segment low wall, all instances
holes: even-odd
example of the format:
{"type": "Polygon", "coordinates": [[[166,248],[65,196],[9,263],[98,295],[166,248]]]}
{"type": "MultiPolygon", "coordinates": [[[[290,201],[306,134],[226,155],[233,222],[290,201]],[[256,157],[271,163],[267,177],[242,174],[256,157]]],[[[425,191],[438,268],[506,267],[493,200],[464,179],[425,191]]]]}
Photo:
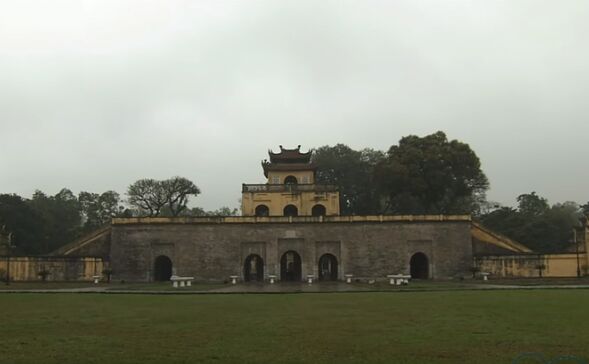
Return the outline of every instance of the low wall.
{"type": "MultiPolygon", "coordinates": [[[[42,280],[38,273],[45,270],[50,273],[47,277],[47,281],[91,281],[94,275],[101,275],[105,265],[101,258],[87,257],[10,257],[10,281],[37,281],[42,280]]],[[[6,256],[0,256],[0,279],[5,280],[8,260],[6,256]]]]}
{"type": "Polygon", "coordinates": [[[574,252],[564,254],[528,255],[488,256],[475,258],[475,263],[481,272],[490,272],[492,277],[520,278],[531,277],[539,277],[541,272],[543,277],[577,277],[577,267],[579,267],[583,276],[588,275],[587,259],[587,255],[584,253],[579,254],[579,260],[574,252]],[[538,268],[543,265],[543,269],[538,268]]]}

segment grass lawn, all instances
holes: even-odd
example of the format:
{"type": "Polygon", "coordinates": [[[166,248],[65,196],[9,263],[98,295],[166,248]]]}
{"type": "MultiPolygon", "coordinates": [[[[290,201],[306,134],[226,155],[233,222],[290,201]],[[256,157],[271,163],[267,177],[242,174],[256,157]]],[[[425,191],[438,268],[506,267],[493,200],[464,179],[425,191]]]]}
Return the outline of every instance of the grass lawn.
{"type": "Polygon", "coordinates": [[[12,290],[61,290],[85,288],[94,288],[111,290],[116,291],[120,290],[139,291],[205,291],[220,288],[229,286],[225,284],[201,283],[195,283],[190,287],[174,288],[171,282],[132,283],[123,283],[113,282],[109,284],[102,282],[98,284],[94,284],[90,282],[11,282],[9,286],[4,283],[0,283],[0,291],[12,290]]]}
{"type": "Polygon", "coordinates": [[[0,363],[284,363],[510,363],[521,352],[539,352],[550,358],[560,355],[575,355],[589,359],[589,290],[536,290],[532,291],[458,291],[436,292],[298,294],[266,295],[197,295],[1,294],[0,301],[2,339],[0,343],[0,363]]]}

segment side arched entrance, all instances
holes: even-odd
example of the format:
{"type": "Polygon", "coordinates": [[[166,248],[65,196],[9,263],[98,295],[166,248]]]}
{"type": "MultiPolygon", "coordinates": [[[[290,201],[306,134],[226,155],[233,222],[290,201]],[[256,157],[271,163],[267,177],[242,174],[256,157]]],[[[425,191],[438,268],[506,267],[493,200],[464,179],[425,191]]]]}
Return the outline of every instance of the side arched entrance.
{"type": "Polygon", "coordinates": [[[300,256],[297,252],[293,251],[286,251],[282,256],[280,262],[280,267],[281,275],[280,277],[282,281],[297,282],[301,282],[302,278],[301,260],[300,256]]]}
{"type": "Polygon", "coordinates": [[[318,270],[319,274],[319,280],[324,281],[337,281],[338,277],[338,264],[337,259],[334,255],[330,254],[325,254],[320,257],[319,262],[318,270]]]}
{"type": "Polygon", "coordinates": [[[427,257],[424,253],[419,252],[413,255],[410,260],[410,274],[412,278],[419,279],[429,279],[429,261],[427,257]]]}
{"type": "Polygon", "coordinates": [[[244,266],[244,279],[246,282],[255,281],[262,282],[264,278],[264,264],[263,260],[259,255],[255,254],[251,254],[245,259],[244,266]]]}
{"type": "Polygon", "coordinates": [[[326,214],[326,207],[320,204],[316,204],[318,205],[314,205],[312,209],[312,216],[318,217],[319,216],[325,216],[326,214]]]}
{"type": "Polygon", "coordinates": [[[154,281],[169,281],[172,275],[172,266],[173,268],[172,262],[170,258],[164,255],[160,255],[155,259],[154,264],[154,281]]]}
{"type": "Polygon", "coordinates": [[[258,205],[255,209],[255,216],[260,217],[265,217],[269,216],[269,210],[268,206],[261,204],[263,205],[258,205]]]}

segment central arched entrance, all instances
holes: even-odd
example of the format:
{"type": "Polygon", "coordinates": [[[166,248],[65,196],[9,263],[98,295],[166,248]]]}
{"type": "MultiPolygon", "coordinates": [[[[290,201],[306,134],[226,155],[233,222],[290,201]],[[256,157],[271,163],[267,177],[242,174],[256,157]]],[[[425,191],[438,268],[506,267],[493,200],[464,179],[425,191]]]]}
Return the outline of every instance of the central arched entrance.
{"type": "Polygon", "coordinates": [[[155,259],[154,264],[154,281],[169,281],[172,275],[172,262],[170,258],[164,255],[160,255],[155,259]]]}
{"type": "Polygon", "coordinates": [[[284,215],[288,217],[289,216],[294,217],[298,216],[298,210],[296,206],[290,204],[285,207],[283,211],[284,215]]]}
{"type": "Polygon", "coordinates": [[[301,260],[300,256],[297,252],[293,251],[288,251],[283,254],[280,262],[281,274],[281,280],[294,282],[301,281],[302,277],[301,260]]]}
{"type": "Polygon", "coordinates": [[[245,259],[244,268],[244,280],[247,282],[251,281],[255,281],[262,282],[264,278],[264,266],[263,259],[259,255],[255,254],[251,254],[245,259]]]}
{"type": "Polygon", "coordinates": [[[429,261],[427,257],[424,253],[419,252],[413,255],[410,260],[410,274],[412,278],[419,279],[429,279],[429,261]]]}
{"type": "Polygon", "coordinates": [[[334,255],[330,254],[325,254],[320,257],[319,262],[318,270],[319,274],[319,280],[324,281],[336,281],[338,278],[338,266],[337,259],[334,255]]]}
{"type": "Polygon", "coordinates": [[[298,182],[296,177],[291,175],[288,175],[284,180],[284,184],[289,185],[296,185],[297,183],[298,182]]]}

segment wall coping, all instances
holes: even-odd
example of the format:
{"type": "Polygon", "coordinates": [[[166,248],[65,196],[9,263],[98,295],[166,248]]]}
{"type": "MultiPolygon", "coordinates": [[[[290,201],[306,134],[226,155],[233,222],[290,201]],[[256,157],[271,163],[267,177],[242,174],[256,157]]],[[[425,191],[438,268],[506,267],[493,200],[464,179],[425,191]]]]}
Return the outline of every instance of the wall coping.
{"type": "Polygon", "coordinates": [[[368,222],[375,223],[400,222],[472,222],[471,215],[365,215],[363,216],[327,216],[315,217],[309,216],[287,217],[278,216],[274,217],[239,216],[223,217],[146,217],[124,218],[112,218],[112,225],[151,224],[270,224],[283,223],[296,224],[303,223],[307,224],[336,223],[363,223],[368,222]]]}
{"type": "MultiPolygon", "coordinates": [[[[533,258],[537,259],[556,258],[572,259],[576,259],[577,253],[570,253],[548,253],[544,254],[534,253],[521,254],[501,255],[485,255],[473,256],[477,260],[498,260],[521,259],[528,259],[533,258]]],[[[586,256],[586,252],[579,252],[579,257],[582,258],[586,256]]]]}

